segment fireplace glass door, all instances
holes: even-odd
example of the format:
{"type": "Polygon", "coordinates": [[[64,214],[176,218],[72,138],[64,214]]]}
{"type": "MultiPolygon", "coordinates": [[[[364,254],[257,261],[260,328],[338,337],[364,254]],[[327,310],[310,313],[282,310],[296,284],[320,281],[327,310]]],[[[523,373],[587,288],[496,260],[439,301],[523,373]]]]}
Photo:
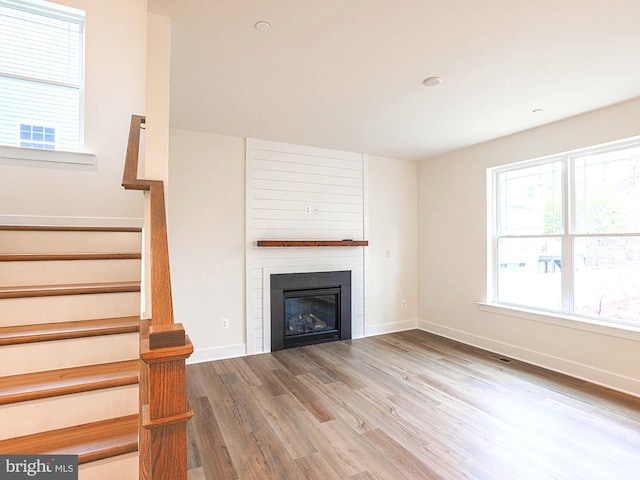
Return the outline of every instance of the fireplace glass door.
{"type": "Polygon", "coordinates": [[[285,348],[310,343],[316,343],[323,340],[327,341],[338,337],[340,317],[340,288],[325,288],[313,290],[297,290],[284,292],[284,337],[285,348]]]}

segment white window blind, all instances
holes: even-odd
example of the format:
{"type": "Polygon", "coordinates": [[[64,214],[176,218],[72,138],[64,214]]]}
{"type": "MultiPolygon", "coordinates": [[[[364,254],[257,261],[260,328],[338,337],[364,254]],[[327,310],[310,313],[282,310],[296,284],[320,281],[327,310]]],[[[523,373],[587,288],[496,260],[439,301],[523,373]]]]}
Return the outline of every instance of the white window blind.
{"type": "Polygon", "coordinates": [[[83,36],[84,12],[43,1],[0,0],[0,144],[6,145],[74,151],[82,151],[83,36]]]}

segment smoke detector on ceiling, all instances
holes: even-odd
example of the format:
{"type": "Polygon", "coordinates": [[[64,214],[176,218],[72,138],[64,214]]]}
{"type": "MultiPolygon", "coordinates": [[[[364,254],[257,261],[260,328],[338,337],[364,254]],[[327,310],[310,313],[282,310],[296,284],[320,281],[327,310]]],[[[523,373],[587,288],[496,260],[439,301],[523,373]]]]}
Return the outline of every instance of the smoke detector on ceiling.
{"type": "Polygon", "coordinates": [[[429,77],[425,79],[422,83],[426,86],[433,87],[438,85],[442,83],[442,78],[437,76],[432,76],[434,77],[429,77]]]}
{"type": "Polygon", "coordinates": [[[256,30],[260,32],[267,32],[271,30],[271,24],[265,21],[258,21],[255,25],[256,30]]]}

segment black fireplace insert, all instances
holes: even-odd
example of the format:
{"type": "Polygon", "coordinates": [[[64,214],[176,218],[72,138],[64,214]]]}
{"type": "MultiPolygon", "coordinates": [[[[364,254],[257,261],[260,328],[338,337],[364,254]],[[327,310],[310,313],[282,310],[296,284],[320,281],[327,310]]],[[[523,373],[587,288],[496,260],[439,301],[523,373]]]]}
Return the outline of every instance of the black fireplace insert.
{"type": "Polygon", "coordinates": [[[333,272],[320,272],[271,275],[271,350],[276,351],[286,348],[351,338],[351,271],[335,271],[333,272]]]}

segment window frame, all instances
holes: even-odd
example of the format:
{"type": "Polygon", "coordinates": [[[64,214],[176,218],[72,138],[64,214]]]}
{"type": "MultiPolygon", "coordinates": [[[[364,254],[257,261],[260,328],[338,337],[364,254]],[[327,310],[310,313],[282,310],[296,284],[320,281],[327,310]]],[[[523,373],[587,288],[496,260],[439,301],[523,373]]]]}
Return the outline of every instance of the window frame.
{"type": "Polygon", "coordinates": [[[622,330],[640,332],[640,326],[623,320],[574,312],[575,281],[574,252],[575,239],[582,238],[613,237],[640,237],[640,231],[617,233],[610,232],[592,233],[576,231],[575,173],[576,169],[575,159],[587,155],[593,155],[640,146],[640,136],[618,141],[587,147],[547,156],[498,166],[487,169],[487,298],[487,302],[478,302],[483,310],[501,314],[504,309],[514,312],[515,316],[550,323],[549,318],[553,318],[585,323],[622,330]],[[562,277],[561,282],[561,308],[557,310],[502,301],[498,301],[499,273],[498,245],[501,238],[560,238],[561,246],[562,277]],[[561,233],[525,235],[512,235],[500,234],[500,175],[506,172],[548,164],[561,161],[562,183],[562,208],[563,220],[561,233]]]}
{"type": "MultiPolygon", "coordinates": [[[[70,151],[66,150],[31,147],[24,147],[20,145],[19,131],[21,119],[17,120],[18,140],[15,145],[0,144],[0,164],[11,165],[24,160],[31,162],[51,162],[67,164],[96,165],[95,155],[84,152],[85,117],[84,113],[85,99],[85,33],[86,13],[82,10],[41,0],[1,0],[2,5],[17,10],[76,24],[79,32],[78,45],[78,82],[63,82],[35,76],[17,74],[9,72],[0,72],[1,77],[27,82],[32,82],[43,85],[59,86],[77,90],[78,102],[77,150],[70,151]]],[[[25,123],[30,123],[34,125],[42,125],[47,122],[27,120],[25,123]]],[[[57,132],[56,128],[56,144],[58,143],[57,132]]]]}

